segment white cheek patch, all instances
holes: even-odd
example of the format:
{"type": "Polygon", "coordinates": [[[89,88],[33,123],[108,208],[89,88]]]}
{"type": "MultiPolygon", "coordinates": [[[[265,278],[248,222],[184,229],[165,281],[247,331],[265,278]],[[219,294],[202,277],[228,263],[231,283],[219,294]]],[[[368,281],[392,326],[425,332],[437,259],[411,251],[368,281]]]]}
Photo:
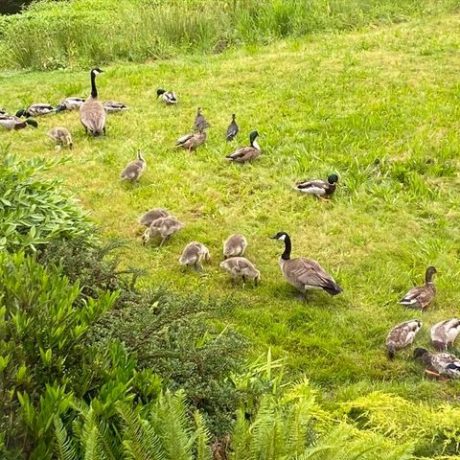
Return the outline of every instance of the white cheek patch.
{"type": "Polygon", "coordinates": [[[278,239],[282,241],[285,241],[286,235],[281,235],[278,239]]]}

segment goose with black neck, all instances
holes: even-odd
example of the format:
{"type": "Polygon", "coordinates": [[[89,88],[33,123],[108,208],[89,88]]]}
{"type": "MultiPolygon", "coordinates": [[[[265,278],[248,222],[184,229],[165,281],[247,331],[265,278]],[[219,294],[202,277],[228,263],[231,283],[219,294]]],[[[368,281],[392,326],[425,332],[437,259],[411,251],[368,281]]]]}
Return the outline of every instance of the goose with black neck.
{"type": "Polygon", "coordinates": [[[93,68],[90,73],[91,85],[91,94],[81,106],[80,109],[80,119],[86,133],[88,133],[93,136],[99,136],[106,133],[106,129],[105,129],[106,113],[102,104],[98,99],[98,93],[96,85],[96,76],[103,72],[100,68],[93,68]]]}
{"type": "Polygon", "coordinates": [[[303,294],[305,295],[308,290],[323,290],[333,296],[341,293],[342,289],[328,273],[314,260],[301,257],[291,259],[291,254],[292,246],[290,236],[285,232],[279,232],[271,238],[283,241],[285,245],[285,249],[279,261],[280,267],[283,275],[289,284],[293,286],[303,294]]]}

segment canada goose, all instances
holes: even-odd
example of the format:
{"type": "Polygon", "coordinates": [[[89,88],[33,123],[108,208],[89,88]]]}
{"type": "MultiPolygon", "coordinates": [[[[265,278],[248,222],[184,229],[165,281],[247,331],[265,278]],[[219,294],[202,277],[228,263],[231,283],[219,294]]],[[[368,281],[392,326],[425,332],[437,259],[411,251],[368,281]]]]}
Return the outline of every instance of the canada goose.
{"type": "Polygon", "coordinates": [[[133,182],[139,180],[146,168],[146,162],[142,155],[140,150],[138,150],[137,155],[137,159],[131,162],[125,167],[120,176],[122,180],[127,180],[133,182]]]}
{"type": "Polygon", "coordinates": [[[69,131],[65,128],[63,127],[56,127],[48,131],[47,135],[52,139],[58,144],[60,145],[69,147],[71,149],[73,148],[73,144],[71,135],[69,131]]]}
{"type": "Polygon", "coordinates": [[[286,232],[279,232],[271,238],[284,241],[285,249],[279,261],[282,273],[287,281],[301,292],[305,294],[307,290],[316,289],[321,289],[332,295],[336,295],[342,292],[341,288],[327,272],[315,261],[311,259],[302,258],[290,259],[291,249],[291,240],[289,236],[286,232]]]}
{"type": "Polygon", "coordinates": [[[98,99],[98,94],[96,84],[96,76],[103,72],[100,68],[95,68],[90,71],[91,85],[91,94],[81,106],[80,109],[80,120],[85,129],[85,132],[94,136],[98,136],[104,133],[105,135],[105,129],[106,113],[102,104],[98,99]]]}
{"type": "Polygon", "coordinates": [[[460,332],[460,319],[456,318],[451,319],[442,321],[432,326],[430,333],[432,343],[435,348],[440,351],[444,351],[454,344],[453,343],[457,337],[460,332]]]}
{"type": "Polygon", "coordinates": [[[260,280],[260,273],[254,265],[247,259],[243,257],[233,257],[228,259],[227,259],[220,263],[220,267],[228,272],[232,277],[232,283],[236,283],[235,282],[237,278],[242,278],[244,284],[246,279],[253,280],[256,287],[260,280]]]}
{"type": "Polygon", "coordinates": [[[239,128],[236,122],[236,115],[232,113],[232,120],[227,129],[226,136],[226,138],[227,142],[232,141],[238,133],[239,132],[239,128]]]}
{"type": "Polygon", "coordinates": [[[81,106],[85,101],[85,99],[84,98],[76,97],[68,97],[60,102],[60,104],[55,108],[56,112],[60,112],[62,111],[69,110],[67,111],[79,110],[81,106]]]}
{"type": "Polygon", "coordinates": [[[413,343],[416,335],[422,327],[422,321],[414,319],[409,321],[404,322],[394,327],[389,333],[386,340],[386,345],[389,359],[393,359],[396,351],[406,347],[413,343]]]}
{"type": "Polygon", "coordinates": [[[223,248],[223,252],[224,258],[236,257],[243,256],[248,244],[246,239],[243,235],[239,234],[233,234],[227,238],[227,239],[224,243],[223,248]]]}
{"type": "Polygon", "coordinates": [[[415,287],[409,290],[403,298],[399,302],[400,304],[416,308],[424,309],[430,305],[434,299],[436,294],[436,290],[435,286],[433,282],[433,275],[437,273],[436,268],[432,266],[427,268],[425,276],[425,285],[415,287]]]}
{"type": "Polygon", "coordinates": [[[6,129],[11,130],[17,130],[25,128],[28,126],[33,126],[31,127],[38,128],[38,124],[36,120],[30,118],[23,120],[15,116],[7,115],[0,115],[0,126],[6,129]]]}
{"type": "Polygon", "coordinates": [[[414,358],[419,359],[427,366],[426,373],[440,377],[438,376],[444,375],[455,379],[460,378],[460,360],[454,355],[442,352],[440,353],[431,353],[427,350],[423,348],[416,348],[414,351],[414,358]]]}
{"type": "Polygon", "coordinates": [[[103,106],[106,113],[114,113],[124,111],[128,109],[127,105],[123,103],[114,101],[105,101],[104,103],[103,101],[103,106]]]}
{"type": "Polygon", "coordinates": [[[139,220],[139,223],[144,226],[149,227],[153,221],[161,217],[164,217],[169,216],[169,212],[162,208],[153,208],[141,216],[139,220]]]}
{"type": "Polygon", "coordinates": [[[252,131],[249,136],[250,140],[250,146],[241,148],[238,149],[231,154],[227,155],[226,158],[230,161],[240,163],[244,163],[252,160],[258,157],[261,153],[261,149],[256,140],[259,135],[257,131],[252,131]]]}
{"type": "Polygon", "coordinates": [[[157,89],[157,98],[158,98],[167,105],[173,105],[177,104],[178,101],[175,93],[171,91],[167,91],[163,89],[159,88],[161,89],[157,89]]]}
{"type": "Polygon", "coordinates": [[[144,245],[148,243],[153,237],[157,236],[161,236],[162,240],[159,246],[161,247],[166,240],[166,239],[183,228],[184,224],[179,221],[175,218],[171,216],[167,216],[165,217],[161,217],[153,221],[149,227],[145,231],[143,235],[142,240],[144,245]]]}
{"type": "Polygon", "coordinates": [[[41,116],[49,114],[55,112],[55,108],[49,104],[43,103],[36,103],[29,106],[28,108],[19,110],[16,114],[16,117],[24,117],[22,116],[29,117],[41,116]]]}
{"type": "Polygon", "coordinates": [[[336,189],[336,185],[339,179],[337,174],[332,174],[328,176],[327,181],[321,180],[301,181],[297,183],[295,188],[300,192],[308,194],[313,195],[319,198],[327,198],[332,196],[336,189]]]}
{"type": "Polygon", "coordinates": [[[194,150],[201,145],[206,141],[207,135],[205,131],[201,131],[203,132],[199,132],[185,135],[179,138],[176,142],[177,147],[185,149],[189,151],[189,153],[194,150]]]}
{"type": "Polygon", "coordinates": [[[202,113],[202,109],[198,107],[197,112],[197,114],[195,118],[193,129],[198,132],[202,132],[211,126],[209,124],[203,115],[202,113]]]}
{"type": "Polygon", "coordinates": [[[209,251],[207,247],[201,243],[197,242],[192,242],[187,244],[182,253],[179,259],[179,263],[183,266],[192,266],[198,271],[202,271],[202,265],[201,263],[204,259],[207,263],[210,259],[210,255],[209,251]]]}

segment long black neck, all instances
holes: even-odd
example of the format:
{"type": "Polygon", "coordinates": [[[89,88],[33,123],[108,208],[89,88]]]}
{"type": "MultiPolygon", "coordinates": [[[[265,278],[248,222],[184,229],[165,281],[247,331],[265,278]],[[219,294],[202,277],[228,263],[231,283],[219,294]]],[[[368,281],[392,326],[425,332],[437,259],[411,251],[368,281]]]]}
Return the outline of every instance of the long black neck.
{"type": "Polygon", "coordinates": [[[96,74],[93,72],[91,72],[91,94],[92,98],[97,98],[98,96],[98,94],[96,86],[96,74]]]}
{"type": "Polygon", "coordinates": [[[281,257],[284,260],[289,260],[290,258],[291,251],[292,247],[290,237],[287,235],[285,235],[284,244],[285,242],[285,249],[281,257]]]}

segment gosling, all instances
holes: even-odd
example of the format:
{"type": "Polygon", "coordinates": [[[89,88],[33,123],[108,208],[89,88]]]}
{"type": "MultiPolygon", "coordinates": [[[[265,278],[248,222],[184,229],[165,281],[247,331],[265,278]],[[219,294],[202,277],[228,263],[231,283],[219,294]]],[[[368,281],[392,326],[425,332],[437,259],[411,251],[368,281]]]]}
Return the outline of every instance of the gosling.
{"type": "Polygon", "coordinates": [[[197,242],[190,242],[184,249],[179,259],[180,264],[185,267],[193,267],[196,271],[203,272],[202,261],[210,262],[210,255],[209,251],[207,247],[201,243],[197,242]]]}
{"type": "Polygon", "coordinates": [[[120,176],[122,180],[127,180],[132,182],[138,181],[144,172],[147,166],[146,161],[143,157],[140,150],[138,150],[137,155],[137,159],[131,162],[125,167],[120,176]]]}
{"type": "Polygon", "coordinates": [[[228,239],[224,242],[223,249],[223,254],[225,259],[232,257],[239,257],[243,256],[248,244],[246,239],[243,235],[239,234],[234,234],[226,238],[228,239]]]}
{"type": "Polygon", "coordinates": [[[159,218],[153,221],[150,226],[146,229],[142,237],[142,241],[145,246],[152,238],[157,236],[161,236],[161,242],[159,246],[160,248],[168,238],[183,228],[185,225],[175,218],[170,216],[159,218]]]}
{"type": "Polygon", "coordinates": [[[70,149],[74,148],[73,147],[72,137],[70,133],[67,128],[61,127],[56,127],[48,131],[47,135],[56,142],[57,145],[62,146],[68,147],[70,149]]]}
{"type": "Polygon", "coordinates": [[[231,275],[232,279],[232,284],[235,284],[238,278],[241,278],[243,281],[243,286],[247,279],[254,281],[254,286],[257,286],[260,281],[260,273],[254,265],[247,259],[243,257],[233,257],[228,259],[227,259],[220,263],[220,267],[226,271],[231,275]]]}

